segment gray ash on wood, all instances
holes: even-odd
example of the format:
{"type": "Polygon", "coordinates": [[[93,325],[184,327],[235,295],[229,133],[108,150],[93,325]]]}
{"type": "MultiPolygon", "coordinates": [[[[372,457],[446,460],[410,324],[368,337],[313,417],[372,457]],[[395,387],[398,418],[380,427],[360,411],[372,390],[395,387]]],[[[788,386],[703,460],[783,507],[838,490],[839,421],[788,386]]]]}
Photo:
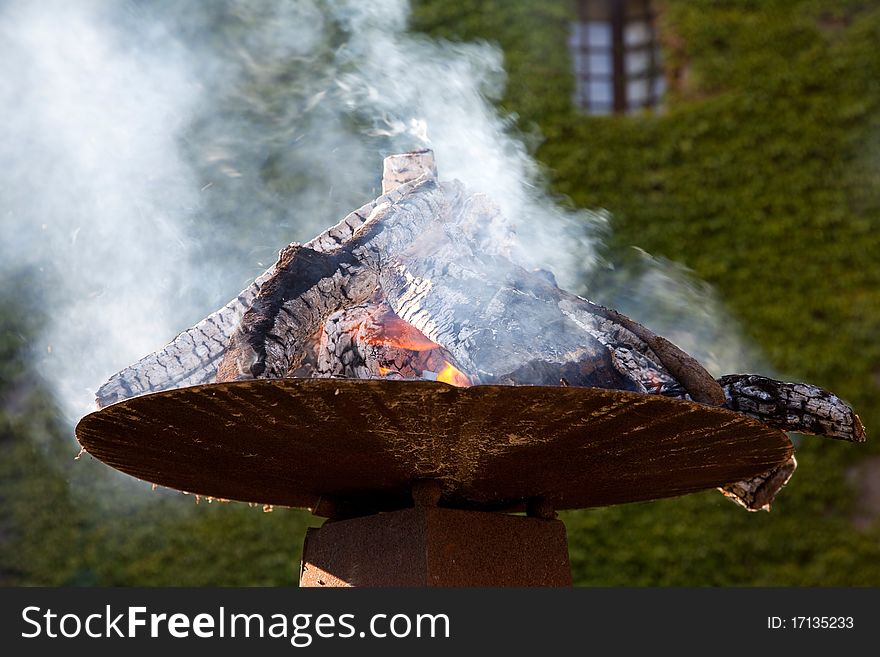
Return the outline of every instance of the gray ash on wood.
{"type": "Polygon", "coordinates": [[[852,442],[864,442],[866,438],[865,430],[858,416],[844,401],[829,391],[805,383],[787,383],[756,375],[727,375],[718,380],[725,393],[726,406],[732,410],[757,418],[769,425],[786,430],[826,436],[852,442]]]}

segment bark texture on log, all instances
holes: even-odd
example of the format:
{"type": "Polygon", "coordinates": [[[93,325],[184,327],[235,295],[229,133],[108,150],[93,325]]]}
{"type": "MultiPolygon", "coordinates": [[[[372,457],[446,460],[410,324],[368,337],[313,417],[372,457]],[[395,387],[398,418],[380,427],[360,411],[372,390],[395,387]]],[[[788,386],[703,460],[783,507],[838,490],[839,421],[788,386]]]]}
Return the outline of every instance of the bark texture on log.
{"type": "Polygon", "coordinates": [[[864,442],[866,438],[865,429],[860,419],[851,407],[831,392],[818,387],[802,383],[787,383],[756,375],[735,374],[722,377],[719,382],[724,390],[727,401],[725,405],[730,409],[761,420],[768,425],[785,430],[829,437],[852,442],[864,442]]]}
{"type": "MultiPolygon", "coordinates": [[[[725,394],[724,407],[760,420],[768,425],[787,431],[823,436],[853,442],[863,442],[867,439],[865,429],[859,417],[848,404],[832,393],[822,388],[808,384],[785,382],[758,375],[748,374],[731,374],[720,378],[718,382],[725,394]]],[[[661,395],[688,400],[688,395],[682,386],[675,383],[662,386],[661,395]]]]}

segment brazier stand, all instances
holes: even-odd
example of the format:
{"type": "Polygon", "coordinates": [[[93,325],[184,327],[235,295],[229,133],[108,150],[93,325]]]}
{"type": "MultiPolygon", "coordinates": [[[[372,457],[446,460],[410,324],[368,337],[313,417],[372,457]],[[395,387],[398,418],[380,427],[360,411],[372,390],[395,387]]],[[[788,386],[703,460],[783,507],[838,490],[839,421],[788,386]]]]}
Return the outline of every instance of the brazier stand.
{"type": "Polygon", "coordinates": [[[754,477],[787,461],[793,446],[784,432],[725,409],[658,396],[594,388],[484,385],[462,388],[426,381],[279,379],[201,385],[141,396],[117,403],[82,418],[75,433],[86,452],[122,472],[155,484],[218,499],[305,508],[328,521],[306,535],[299,583],[306,586],[563,586],[571,583],[564,525],[555,516],[557,510],[593,507],[683,495],[754,477]]]}

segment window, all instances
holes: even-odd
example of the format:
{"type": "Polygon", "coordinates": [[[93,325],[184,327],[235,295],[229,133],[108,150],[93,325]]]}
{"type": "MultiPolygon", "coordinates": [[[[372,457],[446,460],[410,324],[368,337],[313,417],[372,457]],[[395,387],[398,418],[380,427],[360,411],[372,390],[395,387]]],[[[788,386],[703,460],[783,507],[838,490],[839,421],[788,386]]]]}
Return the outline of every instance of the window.
{"type": "Polygon", "coordinates": [[[576,80],[575,103],[594,114],[624,113],[657,106],[665,90],[660,48],[655,35],[654,19],[649,0],[578,0],[578,19],[573,26],[571,44],[576,80]]]}

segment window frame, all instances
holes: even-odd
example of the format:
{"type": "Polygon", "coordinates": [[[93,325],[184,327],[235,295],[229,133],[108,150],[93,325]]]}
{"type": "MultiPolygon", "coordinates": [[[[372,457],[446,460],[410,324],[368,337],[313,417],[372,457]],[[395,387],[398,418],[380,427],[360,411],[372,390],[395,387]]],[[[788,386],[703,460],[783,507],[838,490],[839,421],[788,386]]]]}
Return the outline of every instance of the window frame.
{"type": "Polygon", "coordinates": [[[577,60],[574,66],[576,89],[575,100],[579,106],[594,114],[612,113],[621,114],[659,106],[662,91],[658,94],[659,81],[664,77],[658,61],[659,46],[656,29],[656,15],[649,0],[643,0],[637,4],[629,0],[577,0],[577,34],[572,37],[572,54],[577,60]],[[610,22],[611,46],[595,46],[590,43],[588,24],[601,24],[610,22]],[[645,22],[648,27],[647,40],[632,44],[626,44],[626,26],[645,22]],[[611,103],[594,102],[590,89],[593,83],[603,83],[607,86],[610,81],[611,103]],[[627,73],[628,55],[633,55],[644,52],[648,58],[648,66],[638,73],[627,73]],[[595,74],[590,65],[590,56],[611,57],[611,74],[595,74]],[[640,100],[630,99],[629,83],[643,81],[647,87],[645,97],[640,100]],[[597,16],[602,16],[603,20],[597,20],[597,16]]]}

